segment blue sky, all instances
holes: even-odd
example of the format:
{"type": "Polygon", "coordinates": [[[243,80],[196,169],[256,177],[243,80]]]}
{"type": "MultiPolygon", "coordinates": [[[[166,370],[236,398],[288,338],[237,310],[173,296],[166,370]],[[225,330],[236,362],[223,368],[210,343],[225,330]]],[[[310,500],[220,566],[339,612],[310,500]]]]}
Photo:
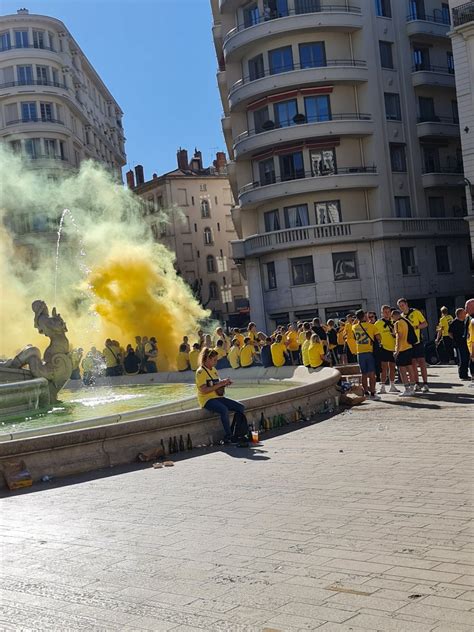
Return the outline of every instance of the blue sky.
{"type": "Polygon", "coordinates": [[[210,164],[216,151],[226,150],[220,124],[221,106],[216,81],[216,61],[211,29],[212,19],[209,0],[0,0],[0,14],[16,13],[17,8],[26,7],[30,12],[53,16],[64,22],[124,111],[124,123],[128,164],[132,166],[139,163],[144,165],[146,179],[150,179],[153,172],[162,173],[173,169],[176,164],[176,151],[179,146],[186,147],[191,154],[195,146],[202,150],[205,163],[210,164]]]}

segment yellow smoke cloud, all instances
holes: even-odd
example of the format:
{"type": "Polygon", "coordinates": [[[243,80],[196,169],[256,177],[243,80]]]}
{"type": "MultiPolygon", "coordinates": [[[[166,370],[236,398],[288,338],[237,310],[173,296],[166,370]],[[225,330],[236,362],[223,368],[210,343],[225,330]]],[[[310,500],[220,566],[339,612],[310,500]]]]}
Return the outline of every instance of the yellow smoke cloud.
{"type": "MultiPolygon", "coordinates": [[[[106,337],[118,339],[123,346],[133,342],[136,335],[156,336],[158,343],[160,368],[174,368],[178,347],[183,335],[193,334],[208,314],[196,301],[187,285],[175,272],[173,254],[160,244],[154,243],[149,230],[143,220],[138,199],[120,184],[116,183],[100,166],[91,162],[84,163],[76,175],[49,180],[44,172],[27,170],[19,158],[0,148],[0,357],[10,357],[26,344],[31,343],[44,348],[48,341],[34,330],[31,303],[35,299],[44,299],[52,309],[55,296],[56,231],[64,208],[69,208],[73,217],[64,217],[57,280],[56,307],[67,323],[71,343],[87,350],[92,344],[102,349],[106,337]]],[[[168,218],[166,211],[160,218],[165,223],[168,218]]]]}

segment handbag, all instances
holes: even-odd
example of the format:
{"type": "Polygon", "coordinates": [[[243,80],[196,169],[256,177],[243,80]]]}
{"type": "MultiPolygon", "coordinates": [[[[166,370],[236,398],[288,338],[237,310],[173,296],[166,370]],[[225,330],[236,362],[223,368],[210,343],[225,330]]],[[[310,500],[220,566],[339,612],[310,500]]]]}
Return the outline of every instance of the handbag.
{"type": "MultiPolygon", "coordinates": [[[[221,397],[224,396],[225,392],[225,387],[221,387],[217,389],[216,388],[215,392],[217,395],[221,397]]],[[[206,372],[208,375],[212,383],[212,384],[216,384],[219,380],[215,380],[210,374],[206,367],[203,367],[206,372]]]]}

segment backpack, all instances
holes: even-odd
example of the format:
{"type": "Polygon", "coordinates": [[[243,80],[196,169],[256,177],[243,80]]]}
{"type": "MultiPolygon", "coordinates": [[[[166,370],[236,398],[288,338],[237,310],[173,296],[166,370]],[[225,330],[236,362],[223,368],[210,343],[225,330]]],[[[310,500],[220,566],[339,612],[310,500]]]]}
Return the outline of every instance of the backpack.
{"type": "Polygon", "coordinates": [[[407,340],[408,344],[412,345],[413,346],[417,344],[418,344],[418,339],[417,335],[413,326],[409,320],[403,316],[401,316],[401,320],[403,320],[407,325],[408,329],[407,340]]]}
{"type": "Polygon", "coordinates": [[[234,413],[233,421],[231,426],[232,440],[238,443],[239,447],[248,447],[249,431],[248,422],[246,417],[244,413],[238,412],[234,413]]]}

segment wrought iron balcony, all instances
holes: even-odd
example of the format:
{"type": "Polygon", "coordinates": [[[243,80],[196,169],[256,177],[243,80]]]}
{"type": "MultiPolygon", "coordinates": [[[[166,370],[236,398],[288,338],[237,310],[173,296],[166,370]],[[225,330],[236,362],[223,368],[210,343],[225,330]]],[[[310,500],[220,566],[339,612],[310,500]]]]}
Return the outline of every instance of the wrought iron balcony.
{"type": "Polygon", "coordinates": [[[41,123],[46,124],[48,123],[64,125],[64,122],[58,119],[50,118],[39,118],[24,118],[15,120],[7,121],[6,124],[7,126],[20,124],[37,123],[41,123]]]}
{"type": "Polygon", "coordinates": [[[48,81],[44,80],[38,80],[30,79],[25,81],[9,82],[0,84],[0,89],[4,88],[19,87],[27,86],[31,85],[36,86],[44,86],[60,88],[68,91],[68,87],[64,83],[48,81]]]}
{"type": "Polygon", "coordinates": [[[454,27],[460,26],[470,22],[474,22],[474,1],[471,1],[452,9],[453,17],[453,23],[454,27]]]}

